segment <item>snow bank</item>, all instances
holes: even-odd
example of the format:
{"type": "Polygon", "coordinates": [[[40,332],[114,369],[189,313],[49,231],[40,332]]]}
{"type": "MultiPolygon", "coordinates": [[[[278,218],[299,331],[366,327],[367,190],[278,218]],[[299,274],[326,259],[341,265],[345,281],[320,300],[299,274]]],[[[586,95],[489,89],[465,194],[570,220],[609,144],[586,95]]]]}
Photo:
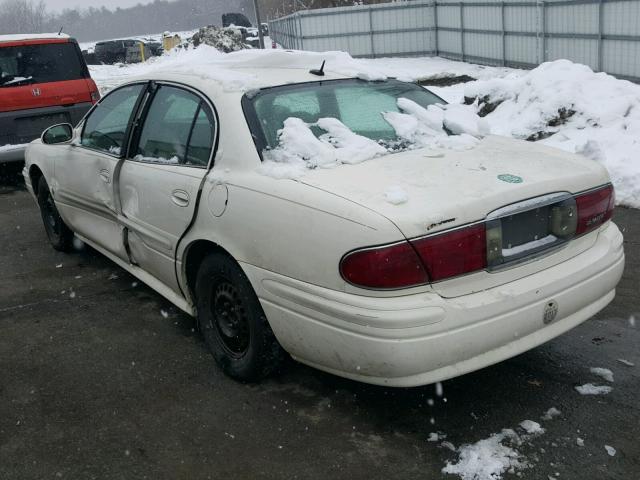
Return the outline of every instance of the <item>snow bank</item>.
{"type": "Polygon", "coordinates": [[[518,138],[544,138],[543,143],[574,153],[582,154],[601,163],[608,169],[616,189],[617,200],[620,204],[640,208],[640,160],[636,154],[640,145],[640,85],[617,79],[604,73],[594,73],[589,67],[563,60],[545,63],[525,74],[509,74],[502,78],[466,83],[465,97],[476,100],[478,111],[485,113],[493,133],[518,138]]]}
{"type": "Polygon", "coordinates": [[[612,391],[612,387],[608,386],[600,386],[589,383],[580,386],[576,386],[575,389],[582,395],[602,395],[610,393],[612,391]]]}

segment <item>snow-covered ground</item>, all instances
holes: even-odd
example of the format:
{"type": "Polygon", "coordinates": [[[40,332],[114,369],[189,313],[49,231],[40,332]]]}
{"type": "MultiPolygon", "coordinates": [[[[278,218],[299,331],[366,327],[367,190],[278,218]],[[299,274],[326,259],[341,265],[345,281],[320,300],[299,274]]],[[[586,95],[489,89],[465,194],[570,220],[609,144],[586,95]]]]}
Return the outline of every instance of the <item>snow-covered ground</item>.
{"type": "Polygon", "coordinates": [[[288,60],[291,65],[318,67],[322,60],[327,60],[326,69],[367,79],[394,77],[410,81],[466,75],[478,80],[447,87],[429,87],[450,103],[463,103],[467,96],[468,108],[484,117],[492,133],[525,139],[537,138],[541,142],[574,153],[582,154],[606,166],[615,184],[618,204],[640,208],[640,160],[636,152],[640,146],[640,86],[602,73],[594,73],[588,67],[563,60],[546,63],[531,71],[475,65],[438,58],[393,58],[357,60],[342,52],[286,52],[282,50],[261,51],[253,50],[224,54],[204,46],[194,50],[173,52],[142,64],[121,66],[90,66],[91,72],[103,93],[135,76],[145,74],[157,69],[189,68],[232,89],[248,89],[261,86],[256,76],[224,68],[232,66],[263,66],[288,60]]]}

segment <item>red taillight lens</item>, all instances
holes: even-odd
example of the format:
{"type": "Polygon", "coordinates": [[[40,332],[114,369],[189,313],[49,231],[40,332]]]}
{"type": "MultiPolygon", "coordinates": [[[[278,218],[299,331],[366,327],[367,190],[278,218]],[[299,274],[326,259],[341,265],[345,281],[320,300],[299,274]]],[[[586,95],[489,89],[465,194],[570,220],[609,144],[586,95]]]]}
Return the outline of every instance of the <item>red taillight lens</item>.
{"type": "Polygon", "coordinates": [[[96,103],[101,99],[99,91],[96,90],[91,92],[91,99],[92,103],[96,103]]]}
{"type": "Polygon", "coordinates": [[[484,223],[467,227],[446,233],[411,241],[426,268],[428,274],[431,281],[436,281],[483,269],[487,266],[486,251],[486,228],[484,223]]]}
{"type": "Polygon", "coordinates": [[[415,251],[408,242],[403,242],[394,245],[355,251],[346,255],[341,262],[340,271],[343,278],[350,283],[360,287],[384,289],[404,288],[428,283],[428,278],[415,251]]]}
{"type": "Polygon", "coordinates": [[[612,217],[614,208],[615,198],[614,189],[610,184],[602,188],[578,195],[575,197],[578,215],[578,219],[576,235],[581,235],[596,229],[612,217]]]}

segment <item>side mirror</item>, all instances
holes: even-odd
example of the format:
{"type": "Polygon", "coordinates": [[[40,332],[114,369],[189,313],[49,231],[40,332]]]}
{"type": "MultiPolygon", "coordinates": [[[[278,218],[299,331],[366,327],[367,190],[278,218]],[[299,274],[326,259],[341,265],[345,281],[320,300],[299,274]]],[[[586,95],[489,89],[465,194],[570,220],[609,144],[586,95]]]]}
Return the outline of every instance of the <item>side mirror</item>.
{"type": "Polygon", "coordinates": [[[59,144],[68,142],[72,140],[73,136],[73,128],[71,124],[65,123],[55,125],[48,128],[42,133],[41,139],[44,144],[59,144]]]}

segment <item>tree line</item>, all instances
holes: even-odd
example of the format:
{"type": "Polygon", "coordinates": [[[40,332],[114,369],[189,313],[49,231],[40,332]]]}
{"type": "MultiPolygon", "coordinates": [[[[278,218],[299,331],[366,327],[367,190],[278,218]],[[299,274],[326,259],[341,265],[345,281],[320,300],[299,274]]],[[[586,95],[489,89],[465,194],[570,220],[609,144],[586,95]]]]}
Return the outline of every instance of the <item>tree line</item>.
{"type": "Polygon", "coordinates": [[[252,0],[177,0],[173,1],[159,0],[143,5],[139,4],[130,8],[110,10],[105,7],[100,8],[66,9],[58,13],[48,12],[45,3],[41,0],[0,0],[0,34],[57,32],[61,29],[66,33],[81,41],[89,41],[172,31],[189,30],[208,25],[220,25],[222,14],[228,12],[242,12],[254,21],[252,0]]]}
{"type": "MultiPolygon", "coordinates": [[[[48,12],[43,0],[0,0],[0,34],[56,32],[61,29],[81,41],[90,41],[173,31],[189,30],[209,25],[220,25],[222,13],[233,12],[244,13],[251,21],[255,23],[253,0],[155,0],[151,3],[125,8],[108,9],[104,6],[100,8],[66,9],[58,13],[48,12]]],[[[258,0],[263,21],[292,13],[299,10],[378,3],[390,0],[258,0]]]]}

